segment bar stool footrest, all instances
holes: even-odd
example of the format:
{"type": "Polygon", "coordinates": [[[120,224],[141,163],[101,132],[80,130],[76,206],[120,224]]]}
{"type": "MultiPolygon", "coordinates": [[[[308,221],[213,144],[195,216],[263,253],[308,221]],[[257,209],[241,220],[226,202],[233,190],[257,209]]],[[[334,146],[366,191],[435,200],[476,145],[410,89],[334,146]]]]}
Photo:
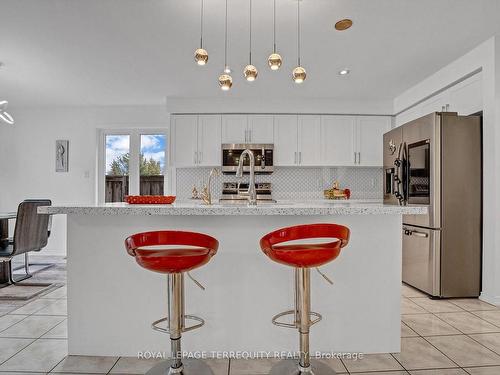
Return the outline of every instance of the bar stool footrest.
{"type": "MultiPolygon", "coordinates": [[[[284,322],[278,320],[281,318],[288,315],[295,315],[296,311],[294,310],[288,310],[275,315],[272,319],[272,323],[277,326],[288,328],[298,328],[298,324],[297,322],[291,323],[284,322]]],[[[322,317],[320,313],[310,311],[310,316],[316,318],[314,319],[310,319],[310,326],[311,326],[317,323],[322,320],[322,317]]]]}
{"type": "MultiPolygon", "coordinates": [[[[201,318],[193,315],[184,315],[185,320],[190,320],[199,322],[198,324],[194,324],[190,326],[186,327],[184,327],[181,331],[182,333],[194,330],[199,328],[203,326],[205,323],[204,319],[201,318]]],[[[151,324],[152,329],[160,332],[170,334],[170,329],[161,327],[158,325],[164,322],[167,322],[167,327],[169,319],[170,318],[166,317],[155,321],[151,324]]]]}
{"type": "MultiPolygon", "coordinates": [[[[200,360],[192,359],[184,359],[183,362],[182,375],[214,375],[212,369],[204,362],[200,360]]],[[[146,375],[175,375],[176,371],[170,367],[172,362],[168,360],[159,363],[147,372],[146,371],[146,375]]]]}
{"type": "Polygon", "coordinates": [[[279,362],[270,369],[269,375],[336,375],[337,373],[325,363],[312,359],[310,368],[304,371],[300,371],[299,365],[297,361],[287,359],[279,362]]]}

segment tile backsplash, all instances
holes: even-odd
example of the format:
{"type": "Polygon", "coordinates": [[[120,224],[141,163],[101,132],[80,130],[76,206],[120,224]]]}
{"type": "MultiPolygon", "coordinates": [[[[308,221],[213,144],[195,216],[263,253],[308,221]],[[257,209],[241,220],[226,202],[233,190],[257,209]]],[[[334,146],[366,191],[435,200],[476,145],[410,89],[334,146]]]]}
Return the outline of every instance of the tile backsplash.
{"type": "MultiPolygon", "coordinates": [[[[382,198],[383,180],[383,169],[370,167],[328,167],[321,168],[275,167],[274,173],[270,175],[256,175],[256,182],[271,182],[274,199],[317,199],[323,197],[323,190],[331,187],[334,181],[338,181],[341,188],[350,188],[353,199],[373,199],[382,198]]],[[[199,191],[208,179],[211,168],[178,168],[176,172],[176,194],[179,199],[187,199],[191,197],[191,193],[194,185],[199,191]]],[[[230,182],[239,180],[233,175],[222,175],[212,179],[212,192],[215,199],[220,197],[223,182],[230,182]]],[[[248,176],[243,176],[244,181],[248,181],[248,176]]]]}

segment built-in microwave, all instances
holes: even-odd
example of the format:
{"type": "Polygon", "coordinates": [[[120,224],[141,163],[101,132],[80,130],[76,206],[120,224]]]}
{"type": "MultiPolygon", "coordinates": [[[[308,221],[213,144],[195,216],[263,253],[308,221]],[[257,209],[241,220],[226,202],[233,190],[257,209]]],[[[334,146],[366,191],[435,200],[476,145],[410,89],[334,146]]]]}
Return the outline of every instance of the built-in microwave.
{"type": "MultiPolygon", "coordinates": [[[[268,174],[273,172],[274,168],[274,144],[222,144],[222,172],[225,174],[235,174],[242,154],[244,150],[248,149],[253,152],[255,159],[255,174],[268,174]]],[[[243,162],[243,172],[247,174],[250,170],[250,159],[245,155],[243,162]]]]}

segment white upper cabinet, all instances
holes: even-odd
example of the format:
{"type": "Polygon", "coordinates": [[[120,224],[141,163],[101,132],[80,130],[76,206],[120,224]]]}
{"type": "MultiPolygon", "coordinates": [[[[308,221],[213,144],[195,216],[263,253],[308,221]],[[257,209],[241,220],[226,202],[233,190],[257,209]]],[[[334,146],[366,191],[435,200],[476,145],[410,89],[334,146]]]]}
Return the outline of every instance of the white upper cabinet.
{"type": "Polygon", "coordinates": [[[322,164],[321,151],[321,117],[318,115],[300,115],[298,118],[298,164],[305,166],[318,166],[322,164]]]}
{"type": "Polygon", "coordinates": [[[198,157],[197,142],[197,137],[198,115],[182,115],[180,116],[172,116],[171,125],[171,164],[177,167],[184,167],[196,165],[198,157]]]}
{"type": "Polygon", "coordinates": [[[237,114],[233,115],[222,115],[222,143],[273,143],[274,137],[273,131],[274,117],[273,115],[242,115],[237,114]]]}
{"type": "Polygon", "coordinates": [[[222,143],[247,143],[249,138],[248,125],[248,115],[243,115],[236,114],[234,115],[222,115],[222,143]]]}
{"type": "Polygon", "coordinates": [[[342,116],[326,115],[321,117],[321,150],[323,154],[322,161],[322,165],[341,166],[347,166],[354,165],[356,156],[356,143],[355,139],[356,133],[356,117],[352,116],[342,116]]]}
{"type": "Polygon", "coordinates": [[[450,104],[449,95],[449,91],[445,91],[429,99],[421,104],[419,112],[421,113],[419,117],[434,112],[449,111],[450,104]]]}
{"type": "Polygon", "coordinates": [[[454,86],[449,89],[450,93],[449,94],[450,110],[454,112],[458,112],[459,115],[470,115],[478,112],[483,109],[482,94],[482,83],[481,74],[477,74],[454,86]]]}
{"type": "Polygon", "coordinates": [[[171,162],[174,167],[213,166],[221,166],[221,143],[274,143],[274,166],[382,166],[382,135],[390,129],[390,117],[384,116],[305,115],[213,115],[173,115],[171,122],[171,162]]]}
{"type": "Polygon", "coordinates": [[[171,122],[171,162],[174,167],[213,166],[220,166],[221,162],[221,115],[204,115],[200,116],[194,115],[173,115],[171,122]]]}
{"type": "Polygon", "coordinates": [[[198,165],[203,166],[221,166],[221,115],[200,115],[198,119],[198,165]]]}
{"type": "Polygon", "coordinates": [[[248,131],[247,142],[252,143],[258,143],[262,144],[269,143],[273,143],[274,139],[274,135],[273,131],[274,125],[274,115],[248,115],[248,131]]]}
{"type": "Polygon", "coordinates": [[[297,147],[298,137],[298,119],[297,115],[278,115],[274,117],[274,166],[292,166],[298,164],[298,151],[297,147]]]}
{"type": "Polygon", "coordinates": [[[456,112],[460,115],[470,115],[478,112],[483,109],[482,92],[482,74],[478,73],[435,95],[397,115],[395,122],[396,126],[402,125],[408,122],[430,113],[443,111],[456,112]]]}
{"type": "Polygon", "coordinates": [[[406,124],[406,123],[411,121],[420,117],[420,108],[415,107],[403,112],[396,116],[395,121],[395,126],[397,127],[406,124]]]}
{"type": "Polygon", "coordinates": [[[326,115],[321,117],[321,136],[322,164],[326,166],[373,166],[375,167],[383,165],[382,154],[383,141],[382,143],[383,134],[389,130],[391,126],[391,118],[387,116],[334,116],[326,115]]]}
{"type": "Polygon", "coordinates": [[[383,134],[390,130],[391,126],[391,118],[384,116],[359,116],[357,119],[357,138],[357,165],[364,166],[383,166],[383,134]]]}

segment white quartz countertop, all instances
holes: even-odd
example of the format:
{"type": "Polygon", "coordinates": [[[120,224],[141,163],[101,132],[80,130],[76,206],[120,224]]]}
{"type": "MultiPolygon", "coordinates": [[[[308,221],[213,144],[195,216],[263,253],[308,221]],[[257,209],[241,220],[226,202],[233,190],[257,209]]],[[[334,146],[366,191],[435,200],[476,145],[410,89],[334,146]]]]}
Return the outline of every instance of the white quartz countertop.
{"type": "Polygon", "coordinates": [[[110,203],[95,205],[56,205],[38,208],[38,212],[48,214],[89,215],[103,215],[107,216],[122,215],[143,215],[147,216],[158,215],[207,215],[231,216],[248,215],[286,215],[290,216],[319,215],[376,215],[427,214],[427,206],[404,206],[388,205],[379,200],[367,200],[337,201],[321,200],[297,201],[279,201],[275,203],[262,203],[255,206],[249,206],[245,204],[215,203],[210,206],[198,201],[178,201],[171,205],[132,205],[125,203],[110,203]]]}

